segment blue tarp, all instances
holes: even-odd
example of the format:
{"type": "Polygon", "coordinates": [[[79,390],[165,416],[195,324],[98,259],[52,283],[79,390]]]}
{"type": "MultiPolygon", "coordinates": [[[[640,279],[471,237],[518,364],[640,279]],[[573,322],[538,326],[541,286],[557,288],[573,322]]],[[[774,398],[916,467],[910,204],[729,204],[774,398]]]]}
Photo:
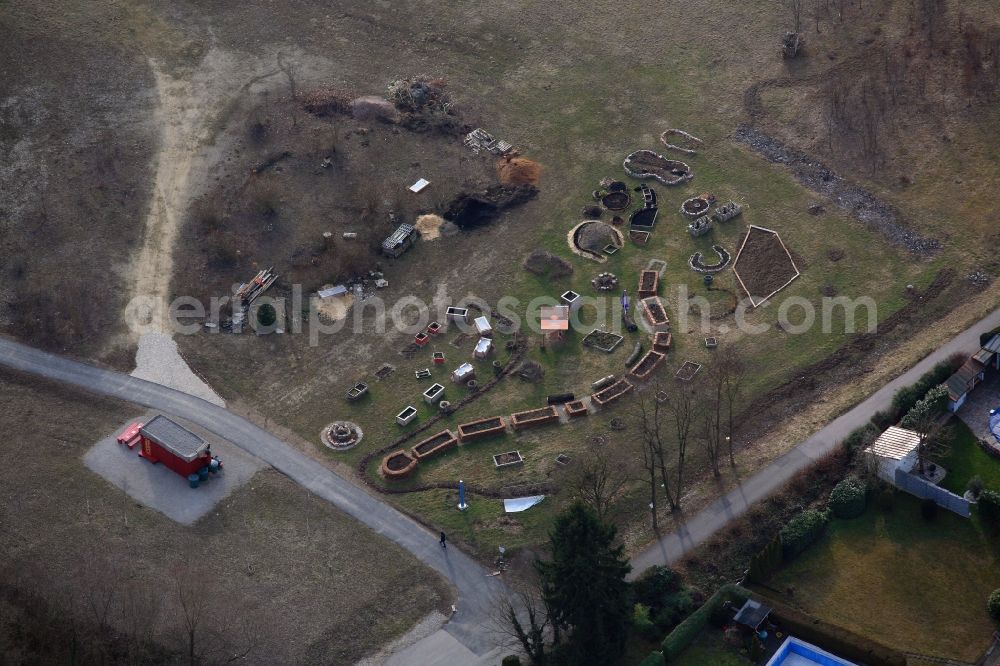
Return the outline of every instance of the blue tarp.
{"type": "Polygon", "coordinates": [[[989,424],[990,430],[1000,444],[1000,407],[999,407],[991,411],[990,415],[989,424]]]}

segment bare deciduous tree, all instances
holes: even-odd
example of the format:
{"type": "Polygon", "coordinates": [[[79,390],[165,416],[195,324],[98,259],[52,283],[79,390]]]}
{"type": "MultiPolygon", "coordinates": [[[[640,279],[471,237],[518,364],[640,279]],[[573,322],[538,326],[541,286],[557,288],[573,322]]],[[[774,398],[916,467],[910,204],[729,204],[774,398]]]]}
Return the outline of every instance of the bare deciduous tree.
{"type": "Polygon", "coordinates": [[[516,641],[533,666],[542,666],[547,663],[548,657],[547,639],[551,638],[558,643],[558,627],[550,621],[550,617],[539,590],[537,582],[533,579],[511,584],[508,588],[499,591],[497,597],[491,605],[492,611],[491,623],[495,632],[508,641],[516,641]]]}
{"type": "Polygon", "coordinates": [[[656,523],[655,507],[657,472],[671,511],[676,511],[681,509],[687,448],[695,415],[695,402],[691,391],[685,388],[676,388],[670,393],[656,385],[650,396],[647,392],[640,395],[637,401],[639,413],[641,438],[644,445],[644,464],[650,475],[650,491],[655,527],[656,523]]]}
{"type": "Polygon", "coordinates": [[[574,463],[574,469],[569,476],[569,484],[581,501],[593,509],[602,522],[608,520],[614,502],[632,479],[626,468],[610,459],[601,446],[591,445],[580,461],[574,463]]]}
{"type": "Polygon", "coordinates": [[[794,25],[794,32],[800,32],[802,19],[803,5],[804,0],[783,0],[783,2],[789,11],[794,25]]]}

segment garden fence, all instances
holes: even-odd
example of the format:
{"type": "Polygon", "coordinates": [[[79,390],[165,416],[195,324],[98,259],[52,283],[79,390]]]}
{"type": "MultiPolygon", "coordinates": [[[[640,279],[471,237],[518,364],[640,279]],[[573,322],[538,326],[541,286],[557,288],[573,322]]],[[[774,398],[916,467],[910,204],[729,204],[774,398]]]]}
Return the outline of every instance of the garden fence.
{"type": "Polygon", "coordinates": [[[963,498],[933,484],[926,480],[896,468],[894,480],[897,487],[921,499],[932,499],[939,506],[966,518],[970,517],[970,503],[963,498]]]}

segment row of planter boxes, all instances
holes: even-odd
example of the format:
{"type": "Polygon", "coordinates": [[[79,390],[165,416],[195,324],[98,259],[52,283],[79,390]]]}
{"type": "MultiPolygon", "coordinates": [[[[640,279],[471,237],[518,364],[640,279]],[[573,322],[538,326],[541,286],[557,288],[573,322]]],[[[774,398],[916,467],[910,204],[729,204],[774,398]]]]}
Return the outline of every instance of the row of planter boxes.
{"type": "Polygon", "coordinates": [[[511,424],[514,430],[518,431],[527,429],[555,421],[558,421],[559,416],[555,406],[551,405],[545,407],[511,414],[511,424]]]}

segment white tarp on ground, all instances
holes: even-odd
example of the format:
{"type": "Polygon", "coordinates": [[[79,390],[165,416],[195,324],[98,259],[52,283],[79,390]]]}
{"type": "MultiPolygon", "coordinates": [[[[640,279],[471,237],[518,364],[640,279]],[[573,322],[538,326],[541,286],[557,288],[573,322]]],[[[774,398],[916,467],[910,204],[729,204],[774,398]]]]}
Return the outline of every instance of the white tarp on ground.
{"type": "Polygon", "coordinates": [[[505,512],[510,513],[521,512],[536,505],[546,498],[543,494],[536,496],[531,496],[512,499],[503,499],[505,512]]]}

